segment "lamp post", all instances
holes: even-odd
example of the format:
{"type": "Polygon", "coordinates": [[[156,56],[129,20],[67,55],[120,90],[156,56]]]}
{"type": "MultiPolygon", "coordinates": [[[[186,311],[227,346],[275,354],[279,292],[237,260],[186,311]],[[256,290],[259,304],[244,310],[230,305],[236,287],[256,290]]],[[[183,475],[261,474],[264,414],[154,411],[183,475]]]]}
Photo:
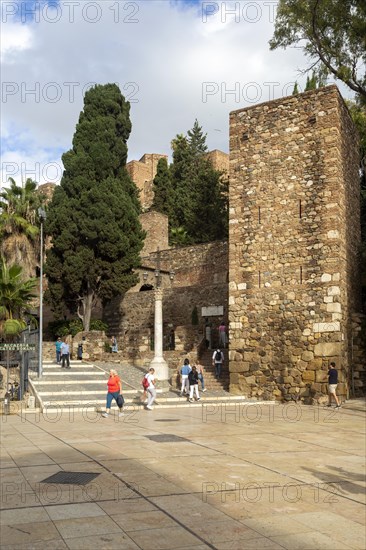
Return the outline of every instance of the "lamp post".
{"type": "Polygon", "coordinates": [[[40,207],[38,210],[38,214],[40,219],[40,297],[40,301],[39,305],[40,309],[39,318],[39,354],[38,377],[40,378],[42,377],[43,369],[42,370],[43,354],[43,224],[46,219],[46,213],[44,209],[40,207]]]}
{"type": "MultiPolygon", "coordinates": [[[[154,272],[156,280],[156,285],[154,299],[155,304],[154,305],[155,310],[154,313],[154,357],[150,364],[150,368],[154,368],[156,376],[162,386],[168,386],[169,372],[168,364],[166,362],[163,356],[163,321],[162,306],[163,290],[161,286],[160,251],[158,247],[157,254],[157,266],[154,272]]],[[[174,279],[175,273],[172,269],[169,274],[171,282],[174,279]]]]}

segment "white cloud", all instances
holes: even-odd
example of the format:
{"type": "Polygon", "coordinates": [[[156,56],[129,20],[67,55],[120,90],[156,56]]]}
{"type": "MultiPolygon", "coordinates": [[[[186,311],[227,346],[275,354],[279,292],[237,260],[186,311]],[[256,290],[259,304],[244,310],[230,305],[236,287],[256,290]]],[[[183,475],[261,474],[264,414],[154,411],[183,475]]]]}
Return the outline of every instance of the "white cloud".
{"type": "Polygon", "coordinates": [[[6,25],[2,24],[1,33],[0,49],[1,57],[1,63],[6,63],[8,64],[16,62],[16,59],[19,53],[26,51],[32,47],[33,37],[32,30],[28,27],[20,24],[10,23],[6,25]]]}
{"type": "MultiPolygon", "coordinates": [[[[20,38],[12,40],[12,32],[17,24],[4,24],[5,32],[2,93],[2,117],[6,135],[3,162],[18,162],[22,159],[33,167],[38,163],[60,162],[61,151],[69,150],[79,114],[83,107],[83,91],[89,83],[117,82],[131,103],[132,132],[129,142],[129,160],[138,159],[146,152],[170,153],[170,142],[175,135],[190,129],[196,117],[208,135],[208,147],[228,151],[228,118],[231,110],[291,93],[288,88],[297,76],[297,68],[307,65],[300,49],[270,52],[268,43],[274,29],[269,10],[256,13],[242,11],[248,2],[241,2],[241,16],[218,13],[205,23],[197,7],[182,9],[164,0],[120,2],[105,0],[98,2],[61,2],[58,10],[42,10],[39,21],[20,27],[20,38]],[[11,138],[14,133],[29,137],[20,141],[11,138]]],[[[42,169],[40,183],[45,181],[42,169]]],[[[220,7],[228,3],[216,2],[220,7]]]]}

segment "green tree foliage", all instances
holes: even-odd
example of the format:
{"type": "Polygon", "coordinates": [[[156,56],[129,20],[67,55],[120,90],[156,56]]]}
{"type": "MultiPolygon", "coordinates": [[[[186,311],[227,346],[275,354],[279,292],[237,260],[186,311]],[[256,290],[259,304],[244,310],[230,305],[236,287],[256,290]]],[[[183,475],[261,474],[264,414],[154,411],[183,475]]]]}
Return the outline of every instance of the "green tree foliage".
{"type": "Polygon", "coordinates": [[[192,243],[201,243],[226,238],[228,229],[227,190],[227,185],[222,172],[215,170],[207,156],[206,136],[196,120],[193,127],[186,136],[180,134],[172,141],[173,157],[173,162],[170,168],[173,189],[174,205],[173,223],[170,232],[171,244],[180,242],[185,244],[192,243]]]}
{"type": "Polygon", "coordinates": [[[366,111],[365,106],[366,102],[362,101],[362,97],[358,97],[355,101],[347,101],[347,105],[360,137],[360,152],[361,192],[361,253],[362,265],[361,263],[363,284],[365,290],[365,296],[366,294],[366,111]]]}
{"type": "Polygon", "coordinates": [[[316,72],[322,81],[326,75],[332,75],[343,82],[352,90],[366,98],[366,75],[365,71],[366,55],[366,0],[279,0],[277,10],[274,35],[270,42],[270,46],[272,50],[280,47],[284,48],[298,44],[302,44],[305,52],[311,59],[311,67],[316,67],[316,72]]]}
{"type": "Polygon", "coordinates": [[[188,141],[191,153],[195,157],[199,157],[204,154],[207,153],[208,149],[206,143],[207,134],[203,134],[202,128],[199,124],[197,119],[195,119],[194,125],[192,129],[187,132],[188,137],[188,141]]]}
{"type": "Polygon", "coordinates": [[[167,160],[166,158],[161,158],[158,162],[156,175],[153,182],[154,196],[152,207],[152,209],[168,216],[170,224],[174,222],[174,203],[172,181],[171,175],[167,160]]]}
{"type": "Polygon", "coordinates": [[[35,292],[37,284],[37,280],[33,278],[24,281],[22,267],[16,264],[8,266],[4,259],[1,255],[0,262],[0,334],[7,336],[13,336],[18,334],[27,326],[26,317],[30,316],[27,310],[33,300],[36,296],[35,292]]]}
{"type": "MultiPolygon", "coordinates": [[[[83,324],[81,319],[74,319],[70,320],[59,320],[53,321],[49,323],[47,328],[50,335],[54,340],[58,337],[64,337],[71,334],[74,338],[75,335],[83,330],[83,324]]],[[[108,325],[99,319],[93,320],[93,318],[90,322],[90,330],[101,331],[108,331],[108,325]]]]}
{"type": "Polygon", "coordinates": [[[136,276],[133,271],[139,264],[144,235],[139,220],[140,205],[137,188],[128,175],[125,166],[127,158],[127,142],[131,129],[129,113],[130,107],[116,84],[96,85],[85,94],[84,105],[73,138],[72,149],[63,155],[62,160],[65,168],[60,186],[56,189],[48,209],[46,231],[52,238],[52,247],[47,255],[46,272],[49,283],[49,299],[56,314],[60,314],[66,308],[77,313],[83,322],[84,330],[89,330],[92,308],[98,298],[103,304],[115,296],[123,293],[136,283],[136,276]]]}
{"type": "Polygon", "coordinates": [[[171,245],[179,247],[187,245],[191,242],[189,238],[186,230],[181,226],[179,227],[173,227],[170,232],[170,243],[171,245]]]}
{"type": "Polygon", "coordinates": [[[38,186],[36,182],[29,178],[22,186],[18,186],[13,178],[9,178],[10,188],[4,188],[0,194],[0,251],[8,265],[17,264],[22,265],[22,276],[25,278],[30,277],[35,275],[35,269],[38,264],[39,246],[38,234],[39,234],[37,209],[41,206],[44,199],[43,195],[38,192],[38,186]]]}
{"type": "Polygon", "coordinates": [[[298,85],[297,80],[294,85],[294,86],[293,90],[292,95],[298,95],[299,93],[298,85]]]}

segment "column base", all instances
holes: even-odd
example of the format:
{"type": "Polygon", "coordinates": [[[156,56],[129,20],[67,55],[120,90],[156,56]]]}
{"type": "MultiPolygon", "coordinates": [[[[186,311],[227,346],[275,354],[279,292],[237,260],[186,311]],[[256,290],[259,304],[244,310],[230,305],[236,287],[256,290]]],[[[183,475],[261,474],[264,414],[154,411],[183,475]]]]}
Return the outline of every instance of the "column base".
{"type": "Polygon", "coordinates": [[[149,368],[155,368],[155,376],[158,382],[158,387],[161,389],[167,389],[169,386],[169,374],[170,376],[168,365],[163,357],[154,357],[150,363],[149,368]]]}

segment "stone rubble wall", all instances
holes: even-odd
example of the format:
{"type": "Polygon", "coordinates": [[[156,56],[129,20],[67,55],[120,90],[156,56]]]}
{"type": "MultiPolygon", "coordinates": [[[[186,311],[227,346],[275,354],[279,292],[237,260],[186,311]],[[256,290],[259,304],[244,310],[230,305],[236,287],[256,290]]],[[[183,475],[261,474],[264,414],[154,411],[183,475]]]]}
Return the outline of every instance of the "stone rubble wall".
{"type": "Polygon", "coordinates": [[[146,233],[147,237],[145,239],[143,248],[141,252],[141,257],[143,258],[151,253],[156,251],[158,248],[162,250],[170,249],[168,239],[169,234],[168,223],[168,217],[165,215],[152,210],[139,216],[140,221],[143,229],[146,233]]]}
{"type": "Polygon", "coordinates": [[[353,393],[356,396],[360,396],[365,395],[366,391],[366,315],[360,314],[352,314],[352,359],[351,363],[352,367],[352,381],[351,381],[353,393]]]}
{"type": "Polygon", "coordinates": [[[134,160],[127,163],[126,166],[127,171],[139,190],[141,205],[144,210],[151,207],[153,200],[153,180],[156,174],[158,161],[162,158],[167,158],[167,155],[157,154],[146,154],[138,161],[134,160]]]}
{"type": "Polygon", "coordinates": [[[332,86],[232,112],[230,116],[229,263],[230,391],[263,398],[322,400],[327,390],[327,364],[334,359],[340,372],[339,393],[348,397],[350,387],[351,315],[360,305],[357,252],[360,240],[358,143],[355,129],[337,87],[332,86]]]}
{"type": "MultiPolygon", "coordinates": [[[[176,350],[185,353],[195,353],[199,340],[199,335],[203,335],[204,320],[201,315],[201,307],[223,306],[224,310],[223,318],[227,320],[227,305],[228,301],[227,278],[228,249],[225,240],[212,243],[160,251],[160,268],[163,273],[161,284],[163,291],[163,331],[166,347],[170,331],[174,329],[176,350]],[[198,327],[192,327],[192,315],[194,308],[197,308],[198,318],[198,327]],[[175,273],[174,279],[170,280],[169,272],[173,269],[175,273]]],[[[103,320],[109,324],[111,334],[117,335],[119,349],[123,349],[126,355],[139,357],[150,351],[153,338],[154,316],[154,290],[140,291],[147,283],[154,289],[156,285],[155,268],[159,259],[155,251],[142,259],[143,268],[139,272],[139,283],[123,296],[116,296],[104,309],[103,320]],[[144,281],[144,272],[148,280],[144,281]]],[[[212,319],[214,324],[220,325],[221,317],[212,319]]]]}

